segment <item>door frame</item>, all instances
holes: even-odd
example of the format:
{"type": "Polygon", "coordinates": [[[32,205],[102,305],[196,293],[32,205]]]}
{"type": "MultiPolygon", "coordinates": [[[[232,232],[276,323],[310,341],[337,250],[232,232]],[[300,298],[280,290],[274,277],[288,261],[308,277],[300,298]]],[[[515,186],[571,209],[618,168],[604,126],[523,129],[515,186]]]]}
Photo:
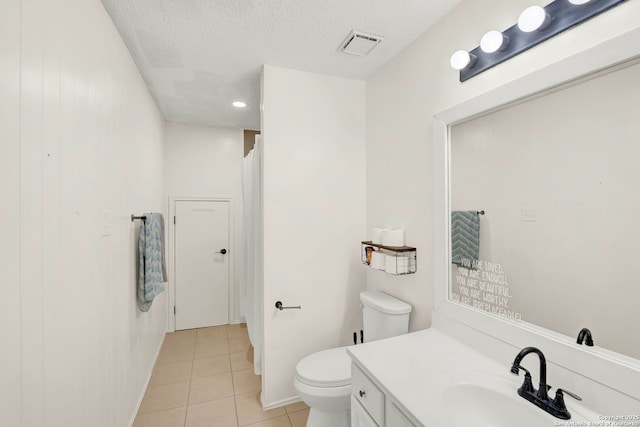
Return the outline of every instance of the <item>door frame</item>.
{"type": "Polygon", "coordinates": [[[167,262],[168,274],[168,300],[167,332],[175,332],[176,318],[174,311],[176,296],[175,259],[175,236],[176,228],[174,222],[174,218],[176,210],[176,203],[182,201],[204,201],[225,202],[229,202],[229,218],[228,241],[229,241],[227,270],[228,276],[228,297],[227,306],[229,322],[233,319],[232,313],[236,313],[234,308],[235,300],[235,253],[239,248],[236,241],[235,234],[235,216],[233,198],[226,196],[169,196],[168,201],[168,216],[167,220],[168,248],[167,262]]]}

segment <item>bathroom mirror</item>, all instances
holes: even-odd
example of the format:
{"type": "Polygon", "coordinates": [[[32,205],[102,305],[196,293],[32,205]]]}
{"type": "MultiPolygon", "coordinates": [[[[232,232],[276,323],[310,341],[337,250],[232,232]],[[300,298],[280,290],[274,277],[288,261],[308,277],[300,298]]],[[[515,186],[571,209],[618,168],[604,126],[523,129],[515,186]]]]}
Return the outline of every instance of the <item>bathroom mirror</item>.
{"type": "Polygon", "coordinates": [[[640,360],[640,331],[637,326],[638,302],[640,298],[640,271],[637,260],[640,255],[640,67],[639,61],[630,61],[452,125],[449,129],[449,205],[452,217],[449,243],[455,259],[450,260],[448,299],[512,322],[535,325],[575,339],[582,328],[590,328],[595,345],[640,360]]]}

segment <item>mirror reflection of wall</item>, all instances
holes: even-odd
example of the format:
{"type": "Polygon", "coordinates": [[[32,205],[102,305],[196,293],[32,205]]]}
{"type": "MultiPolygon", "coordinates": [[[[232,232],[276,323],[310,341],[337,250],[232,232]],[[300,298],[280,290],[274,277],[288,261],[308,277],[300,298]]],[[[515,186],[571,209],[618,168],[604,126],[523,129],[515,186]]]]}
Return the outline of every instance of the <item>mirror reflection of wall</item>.
{"type": "MultiPolygon", "coordinates": [[[[640,359],[640,266],[640,104],[640,65],[636,62],[591,77],[587,79],[453,126],[451,132],[451,211],[486,210],[479,218],[480,230],[479,260],[499,265],[508,284],[508,312],[521,314],[522,320],[575,338],[582,327],[590,328],[597,346],[640,359]]],[[[461,275],[477,274],[477,269],[464,269],[453,263],[451,293],[458,299],[461,291],[468,293],[469,289],[460,289],[461,275]]],[[[475,293],[478,299],[483,300],[483,293],[475,293]]]]}

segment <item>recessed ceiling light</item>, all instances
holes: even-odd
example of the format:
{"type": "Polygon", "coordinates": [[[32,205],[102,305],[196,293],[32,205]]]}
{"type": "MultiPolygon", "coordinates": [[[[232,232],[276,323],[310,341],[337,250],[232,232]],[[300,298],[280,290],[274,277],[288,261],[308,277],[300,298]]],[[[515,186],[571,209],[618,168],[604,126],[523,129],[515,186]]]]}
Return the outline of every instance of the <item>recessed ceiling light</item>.
{"type": "Polygon", "coordinates": [[[235,101],[231,104],[235,107],[238,108],[244,108],[248,105],[244,102],[240,101],[235,101]]]}

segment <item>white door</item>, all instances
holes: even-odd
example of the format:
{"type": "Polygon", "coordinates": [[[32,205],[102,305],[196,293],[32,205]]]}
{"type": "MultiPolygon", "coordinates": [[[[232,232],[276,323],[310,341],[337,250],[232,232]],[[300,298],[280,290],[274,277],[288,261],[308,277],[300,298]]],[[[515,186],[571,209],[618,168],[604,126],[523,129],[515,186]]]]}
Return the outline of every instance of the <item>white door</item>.
{"type": "Polygon", "coordinates": [[[175,203],[175,329],[179,330],[228,324],[229,232],[229,201],[195,200],[182,200],[175,203]]]}

